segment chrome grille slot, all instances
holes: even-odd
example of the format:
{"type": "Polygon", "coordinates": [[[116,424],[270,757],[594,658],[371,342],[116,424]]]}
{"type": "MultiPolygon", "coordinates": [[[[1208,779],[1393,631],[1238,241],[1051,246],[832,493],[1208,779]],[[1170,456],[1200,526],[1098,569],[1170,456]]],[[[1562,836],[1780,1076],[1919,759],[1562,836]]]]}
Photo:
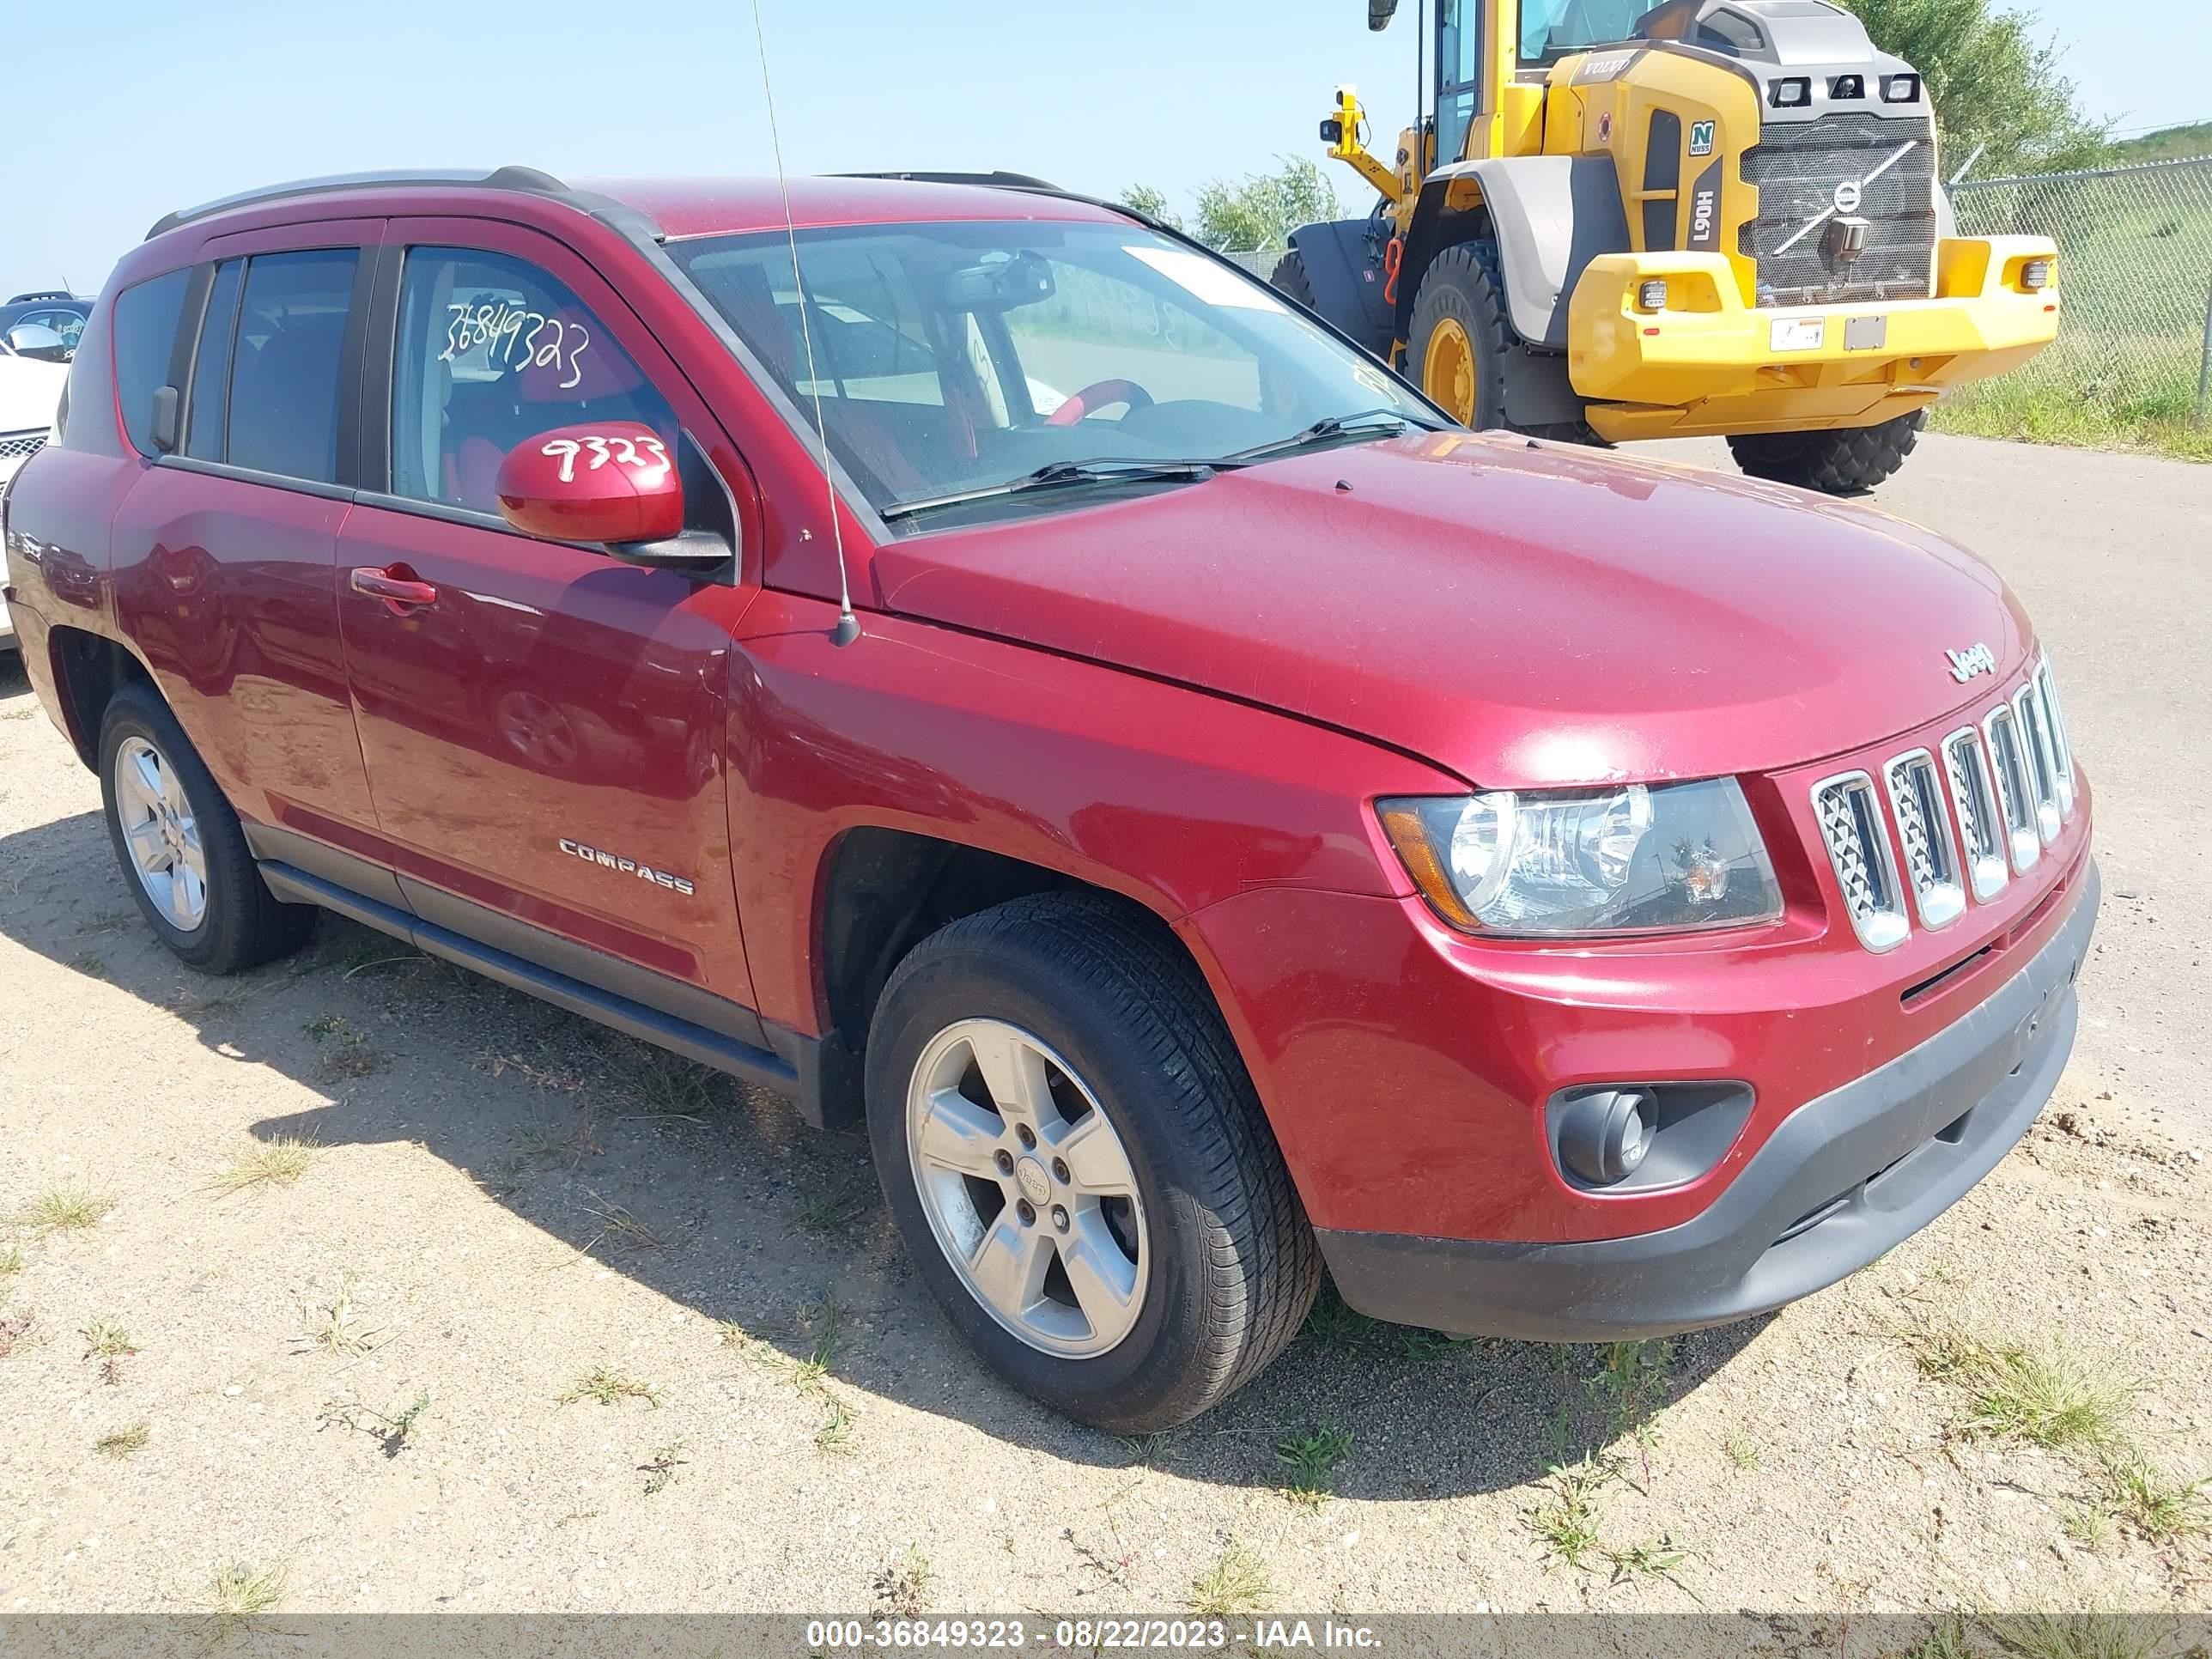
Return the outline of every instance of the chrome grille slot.
{"type": "Polygon", "coordinates": [[[0,435],[0,460],[21,458],[27,459],[45,447],[50,439],[51,434],[44,430],[0,435]]]}
{"type": "Polygon", "coordinates": [[[2018,726],[2010,704],[2001,705],[1984,718],[1984,731],[1993,771],[2011,863],[2015,872],[2025,873],[2039,860],[2041,843],[2037,829],[2029,775],[2018,726]]]}
{"type": "Polygon", "coordinates": [[[1904,854],[1904,873],[1922,927],[1938,929],[1956,920],[1966,908],[1966,895],[1960,878],[1958,855],[1933,758],[1926,750],[1916,750],[1892,759],[1884,769],[1884,777],[1904,854]]]}
{"type": "Polygon", "coordinates": [[[1975,899],[1984,902],[2005,887],[2009,876],[1988,763],[1979,736],[1972,727],[1953,732],[1942,744],[1946,771],[1964,845],[1967,870],[1975,899]]]}
{"type": "Polygon", "coordinates": [[[1814,787],[1813,799],[1821,832],[1855,933],[1868,951],[1884,951],[1900,945],[1911,933],[1898,872],[1872,779],[1866,772],[1857,770],[1826,780],[1814,787]]]}
{"type": "Polygon", "coordinates": [[[2071,819],[2076,792],[2070,748],[2051,667],[2047,657],[2039,663],[2033,682],[2042,700],[2053,748],[2061,818],[2071,819]]]}
{"type": "Polygon", "coordinates": [[[2057,780],[2057,764],[2043,702],[2033,678],[2014,697],[2014,707],[2027,775],[2033,783],[2035,822],[2042,843],[2047,846],[2056,841],[2061,827],[2062,817],[2057,780]]]}

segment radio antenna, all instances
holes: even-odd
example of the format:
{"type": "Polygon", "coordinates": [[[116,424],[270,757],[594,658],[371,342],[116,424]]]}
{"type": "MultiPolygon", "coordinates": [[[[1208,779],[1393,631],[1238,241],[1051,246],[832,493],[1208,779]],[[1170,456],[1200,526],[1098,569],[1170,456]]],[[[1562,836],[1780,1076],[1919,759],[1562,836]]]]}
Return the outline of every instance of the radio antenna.
{"type": "Polygon", "coordinates": [[[781,149],[761,15],[760,0],[751,0],[765,102],[778,180],[785,214],[801,330],[838,575],[840,614],[832,638],[835,646],[847,646],[858,638],[861,629],[852,605],[838,500],[831,471],[818,374],[811,334],[810,310],[796,239],[795,224],[781,149]]]}

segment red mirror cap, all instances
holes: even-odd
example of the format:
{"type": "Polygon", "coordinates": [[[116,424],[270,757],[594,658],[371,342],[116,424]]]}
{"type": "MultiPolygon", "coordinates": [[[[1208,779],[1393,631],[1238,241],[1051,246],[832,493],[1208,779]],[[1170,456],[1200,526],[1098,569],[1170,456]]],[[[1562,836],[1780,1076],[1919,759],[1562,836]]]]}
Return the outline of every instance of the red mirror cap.
{"type": "Polygon", "coordinates": [[[511,527],[540,538],[592,544],[622,544],[660,541],[678,536],[684,523],[683,490],[669,447],[653,428],[630,421],[576,424],[540,433],[509,451],[501,464],[494,486],[502,514],[511,527]]]}

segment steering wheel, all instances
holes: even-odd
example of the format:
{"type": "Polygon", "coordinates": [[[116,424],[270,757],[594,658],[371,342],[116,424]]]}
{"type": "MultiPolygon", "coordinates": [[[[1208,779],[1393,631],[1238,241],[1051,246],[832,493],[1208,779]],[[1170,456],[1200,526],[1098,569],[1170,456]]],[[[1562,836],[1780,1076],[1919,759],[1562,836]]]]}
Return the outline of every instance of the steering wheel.
{"type": "Polygon", "coordinates": [[[1094,382],[1069,397],[1044,419],[1046,426],[1072,427],[1091,412],[1119,403],[1127,404],[1131,413],[1152,406],[1156,400],[1144,387],[1127,379],[1110,378],[1094,382]]]}

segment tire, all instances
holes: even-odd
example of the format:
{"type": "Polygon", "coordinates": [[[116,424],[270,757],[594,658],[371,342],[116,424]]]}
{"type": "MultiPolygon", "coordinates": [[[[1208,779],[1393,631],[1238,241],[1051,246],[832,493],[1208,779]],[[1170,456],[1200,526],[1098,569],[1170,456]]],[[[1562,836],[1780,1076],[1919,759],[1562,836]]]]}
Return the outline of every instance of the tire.
{"type": "MultiPolygon", "coordinates": [[[[1022,898],[950,924],[920,944],[900,964],[884,991],[867,1043],[866,1097],[872,1143],[886,1200],[925,1280],[954,1325],[1005,1381],[1057,1412],[1111,1433],[1145,1434],[1181,1425],[1218,1402],[1270,1363],[1296,1334],[1317,1291],[1322,1267],[1316,1245],[1242,1060],[1195,967],[1144,912],[1104,895],[1056,894],[1022,898]],[[938,1229],[948,1211],[974,1205],[977,1259],[994,1237],[1041,1238],[1051,1250],[1034,1313],[1019,1328],[989,1306],[938,1229]],[[1023,1112],[978,1105],[973,1084],[981,1075],[979,1033],[1029,1042],[1042,1057],[1046,1109],[1033,1120],[1045,1132],[1027,1170],[995,1161],[1022,1152],[1023,1112]],[[953,1112],[996,1137],[988,1179],[951,1172],[916,1146],[939,1142],[915,1123],[941,1124],[938,1106],[909,1114],[909,1090],[927,1102],[962,1075],[953,1112]],[[1070,1269],[1109,1225],[1134,1288],[1121,1335],[1074,1291],[1070,1269]],[[1103,1117],[1131,1196],[1088,1200],[1079,1189],[1098,1174],[1101,1139],[1095,1132],[1071,1169],[1046,1154],[1075,1144],[1069,1121],[1089,1124],[1091,1111],[1103,1117]],[[1037,1194],[1033,1226],[1013,1213],[1029,1192],[1037,1194]]],[[[980,1139],[961,1148],[969,1167],[983,1167],[980,1139]]]]}
{"type": "Polygon", "coordinates": [[[138,679],[119,688],[105,709],[97,750],[105,815],[123,877],[146,921],[171,951],[189,966],[216,975],[240,972],[292,951],[305,939],[318,914],[314,907],[281,903],[263,881],[235,814],[164,702],[149,682],[138,679]],[[169,859],[169,873],[143,875],[126,824],[138,825],[141,843],[152,842],[154,857],[169,859]],[[197,883],[192,878],[191,849],[198,851],[197,883]],[[122,781],[126,764],[135,781],[122,781]],[[177,816],[166,817],[164,802],[177,816]]]}
{"type": "Polygon", "coordinates": [[[1427,395],[1465,425],[1478,430],[1500,428],[1563,441],[1596,446],[1601,441],[1583,421],[1519,425],[1507,420],[1505,401],[1512,343],[1503,276],[1495,243],[1480,240],[1457,244],[1437,252],[1421,277],[1411,316],[1406,370],[1427,395]],[[1471,353],[1471,361],[1455,369],[1462,340],[1471,353]]]}
{"type": "Polygon", "coordinates": [[[1293,249],[1286,252],[1275,266],[1270,279],[1272,286],[1309,311],[1317,313],[1313,290],[1302,256],[1293,249]]]}
{"type": "Polygon", "coordinates": [[[1892,476],[1912,451],[1927,419],[1924,409],[1867,428],[1735,435],[1727,440],[1741,470],[1747,475],[1837,495],[1863,494],[1892,476]]]}

